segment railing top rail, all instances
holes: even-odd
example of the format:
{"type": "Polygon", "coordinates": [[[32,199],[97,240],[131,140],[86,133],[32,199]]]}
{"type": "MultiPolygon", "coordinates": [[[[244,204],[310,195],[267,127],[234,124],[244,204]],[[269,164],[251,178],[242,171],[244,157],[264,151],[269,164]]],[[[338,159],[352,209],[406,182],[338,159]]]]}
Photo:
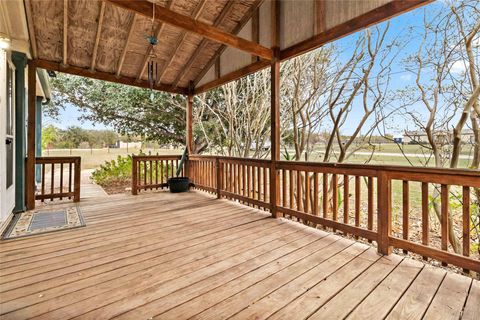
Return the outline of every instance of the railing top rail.
{"type": "Polygon", "coordinates": [[[82,157],[78,156],[64,156],[58,157],[54,156],[42,157],[44,156],[40,157],[36,157],[36,163],[45,163],[58,162],[56,163],[63,162],[71,162],[80,161],[82,157]]]}
{"type": "Polygon", "coordinates": [[[138,161],[160,160],[177,160],[181,159],[182,156],[180,155],[132,155],[132,159],[138,161]]]}
{"type": "Polygon", "coordinates": [[[272,162],[268,159],[245,158],[239,157],[224,156],[208,155],[192,155],[188,157],[190,158],[188,159],[195,160],[201,160],[205,159],[212,160],[218,159],[222,161],[230,161],[243,162],[247,163],[248,162],[253,163],[251,162],[258,163],[262,163],[267,164],[272,162]]]}
{"type": "Polygon", "coordinates": [[[320,167],[340,168],[351,169],[367,169],[379,171],[397,172],[414,173],[430,174],[439,175],[458,175],[474,177],[480,177],[480,170],[466,169],[437,168],[427,167],[392,166],[378,165],[374,165],[370,164],[366,165],[362,164],[329,163],[321,162],[289,161],[288,161],[278,161],[277,163],[280,165],[296,166],[294,165],[302,166],[309,165],[307,166],[320,167]]]}

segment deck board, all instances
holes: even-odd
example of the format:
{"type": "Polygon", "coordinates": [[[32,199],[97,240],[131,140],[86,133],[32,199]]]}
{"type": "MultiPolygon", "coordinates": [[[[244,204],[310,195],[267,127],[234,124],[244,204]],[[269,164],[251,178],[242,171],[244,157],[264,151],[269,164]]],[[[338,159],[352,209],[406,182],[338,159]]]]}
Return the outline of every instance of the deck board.
{"type": "MultiPolygon", "coordinates": [[[[434,318],[439,315],[474,319],[479,313],[480,291],[478,281],[395,255],[383,257],[367,245],[283,219],[272,219],[264,212],[225,200],[219,200],[200,192],[178,194],[148,192],[137,196],[119,195],[85,199],[79,204],[88,227],[0,242],[0,319],[103,319],[116,317],[122,319],[224,319],[271,318],[292,319],[312,317],[329,318],[373,319],[377,318],[404,319],[434,318]]],[[[62,202],[58,206],[70,205],[62,202]]]]}

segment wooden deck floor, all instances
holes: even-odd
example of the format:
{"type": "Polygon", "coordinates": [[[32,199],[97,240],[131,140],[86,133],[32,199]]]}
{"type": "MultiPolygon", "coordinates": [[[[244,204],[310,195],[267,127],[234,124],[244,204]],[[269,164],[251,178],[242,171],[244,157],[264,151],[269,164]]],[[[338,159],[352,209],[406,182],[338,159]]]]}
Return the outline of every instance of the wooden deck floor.
{"type": "Polygon", "coordinates": [[[103,319],[116,317],[123,319],[221,319],[225,318],[242,319],[305,319],[421,319],[480,319],[480,282],[395,255],[387,257],[378,256],[375,249],[345,238],[281,219],[275,220],[259,211],[224,200],[217,200],[198,192],[184,194],[152,193],[135,196],[122,195],[85,199],[80,205],[88,227],[8,241],[0,242],[1,276],[0,283],[1,319],[103,319]]]}

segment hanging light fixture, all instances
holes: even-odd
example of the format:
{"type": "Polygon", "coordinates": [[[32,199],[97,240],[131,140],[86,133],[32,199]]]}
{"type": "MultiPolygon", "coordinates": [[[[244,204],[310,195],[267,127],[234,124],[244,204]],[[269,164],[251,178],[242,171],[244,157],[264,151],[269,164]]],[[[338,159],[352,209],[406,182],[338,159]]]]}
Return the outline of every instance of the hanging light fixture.
{"type": "Polygon", "coordinates": [[[146,37],[150,47],[150,54],[148,63],[147,67],[148,79],[151,91],[150,98],[152,102],[154,98],[153,88],[155,84],[158,80],[158,68],[157,57],[155,53],[155,47],[158,43],[158,39],[155,35],[154,25],[155,23],[155,5],[156,4],[152,3],[153,9],[152,21],[151,26],[151,35],[146,37]]]}

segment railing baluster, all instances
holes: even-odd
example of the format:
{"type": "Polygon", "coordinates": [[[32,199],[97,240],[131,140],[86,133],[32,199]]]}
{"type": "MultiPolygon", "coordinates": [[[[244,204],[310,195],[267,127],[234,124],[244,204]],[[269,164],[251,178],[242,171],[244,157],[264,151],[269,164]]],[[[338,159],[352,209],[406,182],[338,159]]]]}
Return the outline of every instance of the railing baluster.
{"type": "MultiPolygon", "coordinates": [[[[462,247],[464,256],[469,257],[470,255],[470,189],[467,185],[462,188],[462,219],[463,223],[462,227],[463,239],[463,245],[462,247]]],[[[469,270],[464,268],[463,270],[466,274],[469,270]]]]}
{"type": "Polygon", "coordinates": [[[294,207],[294,174],[292,169],[290,169],[289,172],[289,187],[290,195],[289,193],[290,198],[289,201],[289,206],[292,210],[294,207]]]}
{"type": "MultiPolygon", "coordinates": [[[[42,196],[45,195],[45,163],[42,163],[41,168],[42,173],[41,190],[41,194],[42,196]]],[[[42,197],[41,202],[44,202],[44,200],[42,197]]]]}
{"type": "Polygon", "coordinates": [[[60,164],[60,200],[64,199],[63,198],[62,193],[63,195],[63,171],[64,167],[62,166],[65,164],[61,163],[60,164]]]}
{"type": "MultiPolygon", "coordinates": [[[[360,222],[361,198],[361,180],[360,176],[355,176],[355,226],[358,227],[360,226],[360,222]]],[[[355,237],[358,239],[358,236],[355,237]]]]}
{"type": "Polygon", "coordinates": [[[319,181],[318,180],[318,173],[314,171],[313,178],[314,187],[313,191],[314,195],[313,200],[313,214],[317,216],[319,215],[318,208],[319,210],[318,203],[318,192],[319,194],[318,185],[319,181]]]}
{"type": "Polygon", "coordinates": [[[305,176],[305,201],[304,212],[309,213],[310,208],[310,183],[309,172],[307,171],[304,172],[305,176]]]}
{"type": "Polygon", "coordinates": [[[350,223],[349,222],[349,177],[348,175],[344,175],[343,177],[344,183],[344,206],[344,213],[343,222],[346,224],[350,223]]]}
{"type": "Polygon", "coordinates": [[[155,160],[155,184],[157,185],[156,189],[158,190],[158,160],[155,160]]]}
{"type": "Polygon", "coordinates": [[[338,179],[337,174],[333,174],[332,177],[332,219],[335,221],[339,220],[338,219],[338,179]]]}
{"type": "MultiPolygon", "coordinates": [[[[69,181],[68,186],[69,188],[68,189],[70,194],[72,191],[72,175],[73,169],[73,165],[70,161],[69,166],[69,181]]],[[[68,199],[72,198],[69,195],[68,199]]]]}
{"type": "Polygon", "coordinates": [[[325,172],[323,175],[322,188],[323,195],[322,199],[323,205],[323,218],[328,218],[328,176],[325,172]]]}
{"type": "Polygon", "coordinates": [[[54,192],[54,179],[55,165],[56,164],[52,163],[51,168],[51,196],[50,200],[53,201],[54,197],[53,198],[54,192]]]}
{"type": "Polygon", "coordinates": [[[257,174],[257,195],[256,199],[259,200],[261,200],[261,182],[262,182],[261,168],[257,166],[256,168],[257,174]]]}
{"type": "Polygon", "coordinates": [[[297,193],[297,200],[296,198],[297,205],[297,209],[298,211],[302,211],[302,193],[301,188],[302,190],[301,180],[301,176],[300,171],[296,170],[295,173],[296,173],[297,183],[296,189],[297,193]]]}
{"type": "MultiPolygon", "coordinates": [[[[448,186],[442,183],[441,188],[441,246],[442,250],[447,251],[448,251],[449,228],[449,215],[448,192],[448,186]]],[[[442,261],[442,265],[444,266],[448,265],[442,261]]]]}
{"type": "MultiPolygon", "coordinates": [[[[402,223],[403,231],[402,230],[403,239],[408,240],[409,238],[409,186],[409,182],[405,180],[402,183],[402,203],[403,219],[402,223]]],[[[403,250],[404,253],[407,254],[409,250],[403,250]]]]}
{"type": "MultiPolygon", "coordinates": [[[[152,161],[149,161],[149,171],[150,185],[154,184],[153,183],[153,168],[152,164],[153,165],[152,161]]],[[[150,187],[150,190],[152,190],[152,187],[150,187]]]]}
{"type": "Polygon", "coordinates": [[[282,202],[281,202],[283,207],[286,207],[286,199],[287,195],[286,188],[286,170],[284,169],[281,170],[282,182],[282,202]]]}
{"type": "Polygon", "coordinates": [[[268,180],[269,175],[267,174],[269,173],[267,167],[264,167],[263,170],[263,175],[264,173],[263,180],[263,196],[264,194],[263,201],[267,203],[268,203],[269,199],[269,195],[268,180]]]}
{"type": "MultiPolygon", "coordinates": [[[[421,195],[422,201],[421,199],[422,207],[422,244],[426,246],[428,246],[429,242],[429,214],[428,193],[428,183],[422,182],[421,191],[421,195]]],[[[425,256],[424,257],[423,256],[424,260],[425,260],[429,259],[425,256]]]]}
{"type": "Polygon", "coordinates": [[[367,188],[367,208],[367,229],[369,230],[373,230],[373,221],[374,201],[374,188],[373,177],[368,177],[367,188]]]}

